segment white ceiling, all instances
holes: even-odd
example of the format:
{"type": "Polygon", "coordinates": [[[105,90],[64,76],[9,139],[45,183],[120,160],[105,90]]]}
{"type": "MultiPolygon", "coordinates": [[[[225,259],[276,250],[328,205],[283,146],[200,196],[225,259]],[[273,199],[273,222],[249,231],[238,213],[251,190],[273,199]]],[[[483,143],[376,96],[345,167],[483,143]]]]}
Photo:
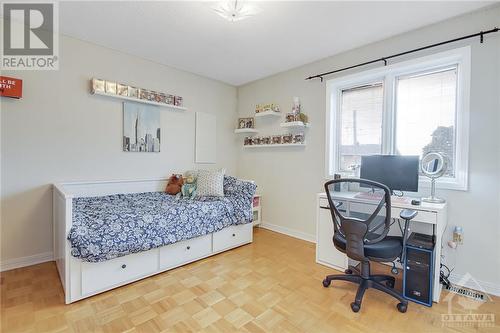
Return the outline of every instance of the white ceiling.
{"type": "Polygon", "coordinates": [[[64,34],[148,59],[163,64],[222,81],[236,86],[308,63],[357,47],[474,10],[487,5],[492,2],[443,1],[439,2],[416,1],[412,2],[323,2],[301,1],[257,2],[262,11],[255,16],[242,21],[231,23],[214,13],[207,2],[115,2],[83,2],[64,2],[60,4],[60,30],[64,34]]]}

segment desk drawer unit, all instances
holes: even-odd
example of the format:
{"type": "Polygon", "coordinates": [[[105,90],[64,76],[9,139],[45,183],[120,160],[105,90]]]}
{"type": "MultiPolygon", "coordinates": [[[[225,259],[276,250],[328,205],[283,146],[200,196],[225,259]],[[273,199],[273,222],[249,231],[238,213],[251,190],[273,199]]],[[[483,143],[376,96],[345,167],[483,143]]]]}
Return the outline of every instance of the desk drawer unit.
{"type": "Polygon", "coordinates": [[[82,262],[81,267],[81,278],[82,294],[86,295],[114,287],[123,283],[129,281],[154,273],[158,270],[158,249],[154,249],[147,251],[128,255],[118,258],[96,263],[82,262]]]}
{"type": "Polygon", "coordinates": [[[212,234],[194,238],[169,245],[160,248],[160,269],[162,270],[176,267],[182,264],[196,260],[196,259],[210,255],[212,250],[212,234]]]}
{"type": "Polygon", "coordinates": [[[235,247],[244,244],[248,243],[252,241],[252,223],[246,223],[248,224],[230,226],[223,229],[213,234],[213,252],[219,252],[229,248],[235,247]]]}

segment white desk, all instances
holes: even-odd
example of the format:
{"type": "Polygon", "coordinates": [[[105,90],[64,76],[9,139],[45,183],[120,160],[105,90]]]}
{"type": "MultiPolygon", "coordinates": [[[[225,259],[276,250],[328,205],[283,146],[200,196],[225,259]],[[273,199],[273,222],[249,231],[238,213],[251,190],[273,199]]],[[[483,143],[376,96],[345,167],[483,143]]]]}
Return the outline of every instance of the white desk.
{"type": "MultiPolygon", "coordinates": [[[[439,280],[442,243],[442,237],[447,224],[447,204],[432,204],[423,202],[417,206],[411,205],[411,198],[404,201],[397,197],[393,197],[391,201],[391,217],[399,219],[400,211],[404,209],[412,209],[418,211],[418,215],[410,222],[410,229],[416,229],[420,232],[418,224],[422,228],[431,226],[436,238],[434,261],[433,288],[433,301],[437,303],[440,297],[441,287],[439,280]]],[[[332,241],[334,229],[329,208],[327,196],[324,192],[317,195],[317,209],[316,262],[342,271],[348,267],[348,259],[346,255],[335,248],[332,241]]],[[[332,192],[334,201],[343,202],[339,209],[346,211],[347,217],[352,213],[371,213],[374,209],[369,207],[379,203],[372,200],[363,198],[356,198],[357,192],[332,192]]],[[[396,222],[395,230],[391,230],[390,234],[401,234],[396,222]]]]}

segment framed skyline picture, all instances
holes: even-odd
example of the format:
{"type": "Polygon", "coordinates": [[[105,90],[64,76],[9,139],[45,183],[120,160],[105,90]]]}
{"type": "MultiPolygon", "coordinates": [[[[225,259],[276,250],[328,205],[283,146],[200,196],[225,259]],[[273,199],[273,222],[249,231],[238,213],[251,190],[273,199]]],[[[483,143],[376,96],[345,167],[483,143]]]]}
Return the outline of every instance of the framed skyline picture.
{"type": "Polygon", "coordinates": [[[127,102],[123,102],[123,151],[128,152],[160,152],[160,131],[160,109],[156,106],[127,102]]]}

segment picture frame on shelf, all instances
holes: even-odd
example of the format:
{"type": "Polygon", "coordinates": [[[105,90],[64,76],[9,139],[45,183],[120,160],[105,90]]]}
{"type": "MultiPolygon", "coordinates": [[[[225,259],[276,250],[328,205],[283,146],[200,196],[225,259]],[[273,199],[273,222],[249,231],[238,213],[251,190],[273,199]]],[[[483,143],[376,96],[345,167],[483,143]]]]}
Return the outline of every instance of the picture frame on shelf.
{"type": "Polygon", "coordinates": [[[305,138],[304,133],[298,133],[294,135],[293,134],[293,138],[292,142],[294,143],[303,144],[305,142],[305,138]]]}
{"type": "Polygon", "coordinates": [[[117,95],[124,96],[128,96],[128,85],[124,85],[124,84],[117,83],[116,89],[117,95]]]}
{"type": "Polygon", "coordinates": [[[142,89],[142,87],[139,91],[139,98],[142,100],[149,100],[149,94],[150,94],[149,90],[145,89],[142,89]]]}
{"type": "Polygon", "coordinates": [[[105,80],[96,78],[92,79],[92,92],[104,93],[106,92],[105,87],[105,80]]]}
{"type": "Polygon", "coordinates": [[[272,144],[281,144],[282,142],[282,135],[276,135],[272,136],[272,144]]]}
{"type": "Polygon", "coordinates": [[[134,86],[129,86],[128,89],[128,97],[135,98],[139,99],[139,88],[133,87],[134,86]]]}
{"type": "Polygon", "coordinates": [[[238,129],[254,129],[255,127],[255,119],[252,117],[248,117],[246,118],[238,118],[238,129]]]}
{"type": "Polygon", "coordinates": [[[286,134],[282,136],[282,144],[289,144],[293,143],[293,135],[291,134],[286,134]]]}
{"type": "Polygon", "coordinates": [[[175,96],[170,94],[167,94],[166,97],[166,102],[164,103],[171,105],[175,105],[175,96]]]}
{"type": "Polygon", "coordinates": [[[116,94],[117,85],[116,82],[108,81],[106,81],[105,86],[105,92],[109,94],[116,94]]]}
{"type": "Polygon", "coordinates": [[[285,117],[285,122],[292,122],[299,121],[298,115],[294,113],[287,113],[285,117]]]}

